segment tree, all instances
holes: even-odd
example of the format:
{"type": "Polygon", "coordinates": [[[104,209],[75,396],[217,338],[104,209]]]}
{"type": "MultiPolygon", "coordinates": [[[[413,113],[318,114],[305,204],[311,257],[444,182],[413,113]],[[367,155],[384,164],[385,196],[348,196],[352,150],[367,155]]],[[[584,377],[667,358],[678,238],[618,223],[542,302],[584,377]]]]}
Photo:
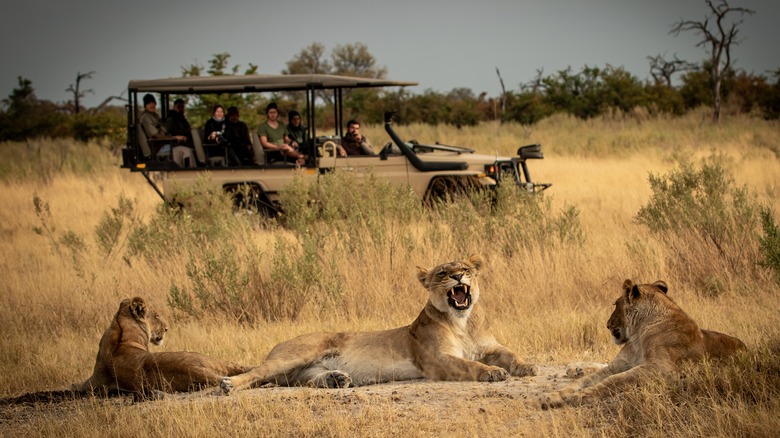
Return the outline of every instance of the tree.
{"type": "Polygon", "coordinates": [[[0,142],[9,140],[16,141],[34,137],[60,137],[69,135],[68,118],[63,114],[59,106],[49,101],[37,99],[31,80],[18,76],[18,85],[7,98],[1,101],[6,110],[0,113],[0,142]]]}
{"type": "MultiPolygon", "coordinates": [[[[315,42],[304,48],[287,63],[287,68],[282,71],[283,74],[331,74],[375,78],[386,78],[387,68],[377,66],[376,59],[369,51],[367,46],[362,43],[347,44],[334,47],[330,54],[330,60],[326,55],[326,47],[320,43],[315,42]]],[[[375,90],[368,89],[364,90],[344,90],[345,100],[349,100],[350,96],[354,94],[356,99],[361,100],[376,98],[379,93],[375,90]]],[[[333,96],[325,90],[317,92],[317,96],[328,104],[333,104],[333,96]]],[[[288,93],[290,98],[300,102],[304,96],[300,93],[288,93]]],[[[349,107],[353,105],[346,101],[345,106],[349,107]]]]}
{"type": "Polygon", "coordinates": [[[649,56],[647,58],[650,64],[650,72],[653,77],[656,84],[664,84],[668,87],[672,88],[672,76],[676,73],[694,70],[698,67],[694,64],[684,60],[680,60],[675,53],[673,60],[669,61],[659,54],[653,57],[649,56]]]}
{"type": "MultiPolygon", "coordinates": [[[[218,103],[226,107],[235,106],[241,109],[241,119],[249,124],[253,124],[257,121],[256,108],[259,102],[257,94],[224,94],[220,95],[212,94],[197,95],[189,98],[188,107],[188,118],[193,126],[198,125],[203,125],[210,116],[214,105],[218,103]],[[244,111],[249,109],[254,111],[244,111]]],[[[210,76],[238,75],[241,69],[240,65],[229,66],[230,53],[225,52],[214,54],[208,62],[209,67],[205,72],[210,76]]],[[[192,64],[181,67],[183,77],[201,76],[205,66],[197,64],[192,64]]],[[[258,66],[250,63],[242,74],[248,75],[257,73],[258,66]]]]}
{"type": "Polygon", "coordinates": [[[82,74],[78,71],[75,84],[70,84],[69,86],[65,91],[73,93],[73,108],[72,110],[74,114],[78,114],[80,111],[80,98],[84,97],[88,93],[94,93],[93,89],[81,90],[80,88],[80,84],[83,79],[91,79],[93,74],[96,72],[91,71],[90,72],[82,74]]]}
{"type": "Polygon", "coordinates": [[[676,23],[670,32],[676,36],[685,31],[693,31],[700,35],[702,39],[696,47],[707,47],[710,57],[710,73],[712,80],[712,86],[711,91],[713,99],[713,121],[719,124],[721,112],[721,88],[724,74],[731,70],[732,66],[731,49],[732,45],[738,45],[740,41],[736,39],[742,20],[727,22],[727,16],[737,14],[741,17],[747,14],[754,14],[752,10],[744,8],[730,6],[727,0],[720,0],[716,5],[713,0],[705,0],[711,14],[702,21],[682,20],[676,23]],[[714,28],[710,21],[711,17],[714,19],[714,28]]]}
{"type": "Polygon", "coordinates": [[[332,51],[331,57],[332,63],[332,74],[362,77],[373,78],[385,78],[387,73],[387,67],[377,67],[375,58],[368,50],[367,46],[362,43],[353,43],[355,44],[337,45],[332,51]]]}
{"type": "Polygon", "coordinates": [[[331,72],[331,66],[325,57],[325,48],[321,43],[315,42],[304,48],[287,63],[287,69],[283,70],[281,74],[327,74],[331,72]]]}

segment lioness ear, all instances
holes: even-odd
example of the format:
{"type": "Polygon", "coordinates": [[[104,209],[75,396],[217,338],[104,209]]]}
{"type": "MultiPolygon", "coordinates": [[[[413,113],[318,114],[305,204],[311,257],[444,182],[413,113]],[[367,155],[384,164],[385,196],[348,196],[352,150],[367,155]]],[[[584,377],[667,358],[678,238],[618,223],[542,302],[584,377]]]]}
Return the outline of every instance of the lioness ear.
{"type": "Polygon", "coordinates": [[[623,284],[622,287],[623,291],[626,296],[626,298],[629,298],[629,293],[631,289],[634,285],[634,282],[630,279],[626,279],[623,284]]]}
{"type": "Polygon", "coordinates": [[[629,296],[629,302],[636,299],[640,297],[641,293],[638,285],[634,284],[630,291],[629,296]]]}
{"type": "Polygon", "coordinates": [[[484,262],[482,258],[479,254],[473,254],[467,259],[468,263],[474,267],[477,271],[481,270],[482,267],[484,262]]]}
{"type": "Polygon", "coordinates": [[[428,272],[427,270],[421,267],[417,266],[417,277],[420,282],[423,286],[427,288],[427,284],[428,272]]]}
{"type": "Polygon", "coordinates": [[[130,304],[130,311],[132,315],[135,319],[143,319],[146,314],[146,308],[145,303],[143,299],[139,297],[134,297],[130,304]]]}
{"type": "Polygon", "coordinates": [[[659,281],[654,282],[652,285],[656,287],[660,290],[665,294],[668,292],[668,287],[664,281],[659,280],[659,281]]]}

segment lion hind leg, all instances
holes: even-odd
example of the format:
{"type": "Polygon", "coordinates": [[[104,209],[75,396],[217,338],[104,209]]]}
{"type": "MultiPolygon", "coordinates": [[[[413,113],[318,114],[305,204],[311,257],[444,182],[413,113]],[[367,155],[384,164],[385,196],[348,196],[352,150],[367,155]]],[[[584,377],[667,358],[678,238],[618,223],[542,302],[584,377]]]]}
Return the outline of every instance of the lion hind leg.
{"type": "Polygon", "coordinates": [[[236,391],[267,383],[275,383],[288,386],[295,384],[297,380],[294,376],[301,370],[309,367],[313,361],[301,358],[288,360],[280,359],[269,359],[260,365],[244,373],[232,376],[222,378],[220,385],[224,394],[228,395],[236,391]]]}

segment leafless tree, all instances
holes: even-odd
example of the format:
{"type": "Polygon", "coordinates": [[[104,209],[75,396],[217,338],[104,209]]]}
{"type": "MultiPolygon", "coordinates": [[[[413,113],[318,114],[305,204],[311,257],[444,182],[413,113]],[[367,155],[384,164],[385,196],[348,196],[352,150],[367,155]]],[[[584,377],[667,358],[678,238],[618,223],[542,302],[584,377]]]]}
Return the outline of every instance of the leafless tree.
{"type": "Polygon", "coordinates": [[[80,98],[84,97],[88,93],[94,93],[93,89],[81,90],[80,87],[80,82],[84,79],[91,79],[93,74],[96,72],[91,71],[90,72],[82,74],[78,71],[75,86],[72,83],[65,91],[73,93],[73,110],[74,114],[78,114],[80,110],[80,98]]]}
{"type": "Polygon", "coordinates": [[[124,90],[117,96],[113,95],[109,96],[105,99],[97,106],[90,110],[91,113],[96,113],[98,112],[112,101],[117,100],[127,102],[127,98],[123,97],[125,92],[124,90]]]}
{"type": "Polygon", "coordinates": [[[730,6],[727,0],[720,0],[716,3],[712,0],[705,0],[710,12],[703,21],[683,20],[676,23],[670,32],[676,36],[685,31],[694,31],[702,38],[696,47],[705,47],[709,52],[711,64],[712,90],[714,104],[713,121],[719,124],[721,111],[721,87],[723,76],[732,68],[731,48],[733,44],[738,46],[739,42],[736,38],[744,15],[754,14],[754,11],[746,8],[730,6]],[[728,22],[727,18],[728,14],[738,14],[740,19],[728,22]]]}
{"type": "MultiPolygon", "coordinates": [[[[501,95],[501,114],[504,114],[506,109],[506,91],[503,79],[501,76],[500,72],[498,67],[496,67],[496,71],[501,87],[502,92],[501,95]]],[[[501,117],[498,118],[501,119],[501,117]]]]}
{"type": "Polygon", "coordinates": [[[675,53],[673,60],[667,60],[660,54],[653,57],[649,56],[647,58],[650,64],[650,72],[656,83],[656,84],[664,82],[668,87],[672,87],[672,76],[676,73],[687,71],[696,70],[697,66],[696,64],[679,59],[675,53]]]}

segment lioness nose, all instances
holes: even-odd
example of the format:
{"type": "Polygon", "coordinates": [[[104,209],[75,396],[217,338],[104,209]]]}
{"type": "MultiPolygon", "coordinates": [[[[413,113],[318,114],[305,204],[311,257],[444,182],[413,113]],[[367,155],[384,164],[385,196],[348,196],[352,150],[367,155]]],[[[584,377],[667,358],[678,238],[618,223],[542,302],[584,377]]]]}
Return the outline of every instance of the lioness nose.
{"type": "Polygon", "coordinates": [[[455,280],[460,282],[460,281],[463,276],[463,274],[461,273],[457,274],[449,275],[451,276],[449,277],[455,280]]]}

